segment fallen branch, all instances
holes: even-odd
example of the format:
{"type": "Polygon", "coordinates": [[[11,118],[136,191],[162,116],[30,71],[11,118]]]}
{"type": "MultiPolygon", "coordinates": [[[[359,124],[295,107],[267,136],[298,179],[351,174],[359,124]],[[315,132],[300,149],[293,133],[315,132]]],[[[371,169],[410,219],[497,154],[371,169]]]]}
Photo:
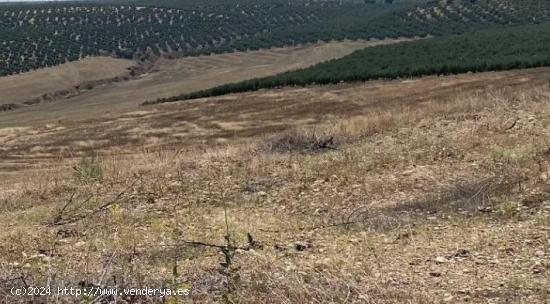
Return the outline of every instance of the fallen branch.
{"type": "MultiPolygon", "coordinates": [[[[76,223],[88,217],[104,211],[121,200],[122,197],[126,194],[129,189],[132,189],[136,182],[135,180],[131,185],[124,190],[119,193],[111,200],[103,204],[96,209],[84,214],[76,215],[71,218],[63,219],[62,214],[67,207],[67,206],[71,204],[73,200],[74,194],[69,201],[61,210],[61,211],[51,224],[51,225],[55,226],[59,226],[76,223]]],[[[91,197],[84,201],[85,202],[91,200],[91,197]]]]}

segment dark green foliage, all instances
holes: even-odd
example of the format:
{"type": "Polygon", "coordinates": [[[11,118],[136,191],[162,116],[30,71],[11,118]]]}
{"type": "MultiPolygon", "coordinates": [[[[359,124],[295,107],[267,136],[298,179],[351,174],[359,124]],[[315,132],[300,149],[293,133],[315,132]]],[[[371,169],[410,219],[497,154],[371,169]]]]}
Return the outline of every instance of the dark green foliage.
{"type": "Polygon", "coordinates": [[[452,1],[396,0],[390,5],[383,1],[329,0],[325,1],[245,0],[157,0],[104,0],[93,2],[67,2],[32,4],[0,4],[0,76],[58,64],[88,56],[103,54],[125,58],[133,58],[147,52],[159,55],[182,56],[206,55],[215,53],[250,50],[331,40],[385,38],[456,34],[490,27],[494,25],[536,23],[550,19],[550,0],[500,0],[452,1]]]}
{"type": "Polygon", "coordinates": [[[425,75],[443,75],[470,72],[494,71],[544,66],[550,66],[550,23],[543,24],[495,29],[455,36],[437,38],[369,48],[355,52],[349,56],[319,64],[309,68],[283,73],[275,76],[256,79],[221,86],[177,97],[157,101],[162,102],[222,95],[224,94],[284,86],[300,86],[312,84],[332,84],[344,81],[350,82],[377,79],[392,79],[406,77],[417,77],[425,75]]]}
{"type": "MultiPolygon", "coordinates": [[[[227,4],[231,1],[224,1],[220,4],[202,4],[198,1],[194,1],[196,8],[190,8],[193,1],[183,1],[178,8],[159,6],[138,6],[133,3],[152,1],[125,2],[121,1],[104,1],[91,4],[84,2],[0,5],[0,76],[58,64],[100,54],[131,59],[137,55],[150,52],[157,55],[188,56],[289,45],[318,40],[316,33],[305,35],[299,28],[309,26],[317,31],[332,19],[346,15],[358,5],[341,5],[337,2],[309,5],[298,3],[284,4],[276,2],[261,1],[253,5],[227,4]],[[122,4],[108,4],[114,2],[122,4]]],[[[363,17],[382,11],[400,8],[376,5],[360,5],[363,17]]],[[[160,1],[167,5],[171,1],[160,1]]]]}

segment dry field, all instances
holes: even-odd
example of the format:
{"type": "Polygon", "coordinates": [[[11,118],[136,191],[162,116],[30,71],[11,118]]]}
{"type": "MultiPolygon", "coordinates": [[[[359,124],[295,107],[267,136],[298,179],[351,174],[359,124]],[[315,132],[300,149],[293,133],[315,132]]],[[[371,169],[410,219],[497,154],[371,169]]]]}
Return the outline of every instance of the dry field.
{"type": "Polygon", "coordinates": [[[268,134],[306,125],[316,126],[325,123],[329,124],[375,112],[383,115],[388,111],[400,111],[403,106],[409,111],[417,111],[427,102],[457,98],[462,94],[470,94],[487,89],[525,88],[548,83],[550,69],[543,68],[518,71],[471,74],[443,77],[427,77],[422,79],[385,82],[371,82],[364,84],[348,84],[303,88],[288,88],[154,106],[141,106],[127,112],[108,114],[92,118],[78,119],[69,116],[43,124],[14,126],[0,122],[0,176],[7,174],[12,175],[23,169],[41,169],[52,166],[56,167],[60,159],[74,159],[91,154],[133,154],[137,151],[154,151],[166,149],[184,149],[196,147],[208,149],[214,145],[222,145],[240,143],[264,137],[268,134]]]}
{"type": "MultiPolygon", "coordinates": [[[[188,58],[170,60],[162,59],[157,62],[150,72],[142,75],[138,78],[127,81],[109,83],[96,86],[91,90],[83,91],[79,95],[61,99],[56,102],[51,102],[19,109],[5,113],[0,113],[0,126],[25,126],[31,124],[43,124],[63,120],[79,119],[99,116],[108,113],[118,113],[132,109],[136,109],[142,102],[207,88],[225,83],[238,81],[257,77],[266,76],[289,70],[306,67],[330,59],[342,57],[358,49],[376,45],[399,42],[403,40],[384,40],[380,41],[355,41],[324,43],[290,48],[277,48],[266,50],[188,58]]],[[[24,76],[33,80],[42,75],[43,71],[36,71],[24,76]]],[[[4,90],[2,79],[0,77],[0,91],[4,90]]],[[[46,83],[51,85],[56,81],[46,83]]],[[[60,68],[66,70],[71,70],[67,68],[60,68]]]]}
{"type": "Polygon", "coordinates": [[[63,90],[67,90],[86,82],[116,77],[125,74],[128,68],[134,64],[131,60],[117,59],[109,57],[90,57],[82,60],[57,66],[11,76],[4,77],[0,77],[0,105],[11,103],[21,103],[41,96],[45,94],[49,94],[63,90]]]}
{"type": "MultiPolygon", "coordinates": [[[[0,283],[8,304],[30,300],[9,296],[9,287],[29,285],[123,287],[166,286],[191,288],[190,298],[117,298],[118,303],[461,303],[550,303],[550,85],[550,69],[529,70],[320,87],[281,89],[142,108],[127,113],[106,115],[95,119],[65,120],[48,124],[0,129],[0,158],[2,162],[0,181],[0,283]]],[[[50,303],[109,303],[113,297],[50,298],[50,303]]]]}

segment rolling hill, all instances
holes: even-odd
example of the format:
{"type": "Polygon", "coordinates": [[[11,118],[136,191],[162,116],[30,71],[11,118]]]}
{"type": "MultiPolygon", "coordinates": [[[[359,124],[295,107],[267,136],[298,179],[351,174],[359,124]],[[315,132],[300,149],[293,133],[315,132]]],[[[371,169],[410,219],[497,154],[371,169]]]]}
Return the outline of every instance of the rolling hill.
{"type": "Polygon", "coordinates": [[[251,1],[237,2],[228,0],[221,2],[183,1],[134,1],[66,2],[34,4],[0,4],[0,33],[4,38],[0,46],[0,75],[6,75],[59,64],[101,54],[126,58],[139,58],[147,53],[172,57],[178,57],[286,46],[312,42],[348,39],[373,39],[456,34],[501,25],[538,23],[549,19],[550,4],[546,1],[536,0],[478,0],[474,1],[450,0],[426,2],[422,1],[396,1],[392,4],[367,1],[362,3],[343,1],[294,2],[274,1],[251,1]]]}
{"type": "Polygon", "coordinates": [[[94,1],[0,4],[0,303],[243,303],[354,303],[377,304],[550,303],[550,3],[538,0],[318,0],[105,0],[94,1]],[[144,101],[173,101],[199,97],[203,99],[140,106],[144,101]]]}
{"type": "Polygon", "coordinates": [[[471,72],[494,71],[537,67],[550,65],[550,23],[534,25],[503,27],[471,33],[375,47],[357,51],[345,57],[318,64],[312,67],[283,73],[278,75],[248,80],[237,83],[227,84],[209,89],[173,97],[155,100],[150,103],[172,101],[222,95],[232,93],[284,86],[298,86],[383,79],[407,78],[431,75],[444,75],[471,72]]]}

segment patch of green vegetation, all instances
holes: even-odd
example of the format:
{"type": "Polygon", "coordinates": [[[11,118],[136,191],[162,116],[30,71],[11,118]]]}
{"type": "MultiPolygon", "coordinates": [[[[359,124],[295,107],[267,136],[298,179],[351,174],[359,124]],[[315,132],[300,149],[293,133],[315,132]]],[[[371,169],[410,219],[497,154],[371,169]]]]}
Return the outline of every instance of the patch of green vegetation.
{"type": "Polygon", "coordinates": [[[74,172],[74,175],[76,179],[83,183],[88,183],[99,182],[103,180],[103,170],[101,166],[100,162],[97,158],[83,157],[79,161],[73,168],[74,172]]]}
{"type": "Polygon", "coordinates": [[[500,28],[448,37],[442,37],[369,48],[357,51],[343,58],[333,60],[310,67],[273,76],[224,85],[210,89],[170,98],[158,100],[157,102],[162,102],[222,95],[232,93],[284,86],[301,86],[315,84],[332,84],[344,81],[348,82],[363,81],[375,79],[390,79],[431,75],[443,75],[470,72],[495,71],[545,66],[550,66],[550,22],[538,25],[500,28]]]}

